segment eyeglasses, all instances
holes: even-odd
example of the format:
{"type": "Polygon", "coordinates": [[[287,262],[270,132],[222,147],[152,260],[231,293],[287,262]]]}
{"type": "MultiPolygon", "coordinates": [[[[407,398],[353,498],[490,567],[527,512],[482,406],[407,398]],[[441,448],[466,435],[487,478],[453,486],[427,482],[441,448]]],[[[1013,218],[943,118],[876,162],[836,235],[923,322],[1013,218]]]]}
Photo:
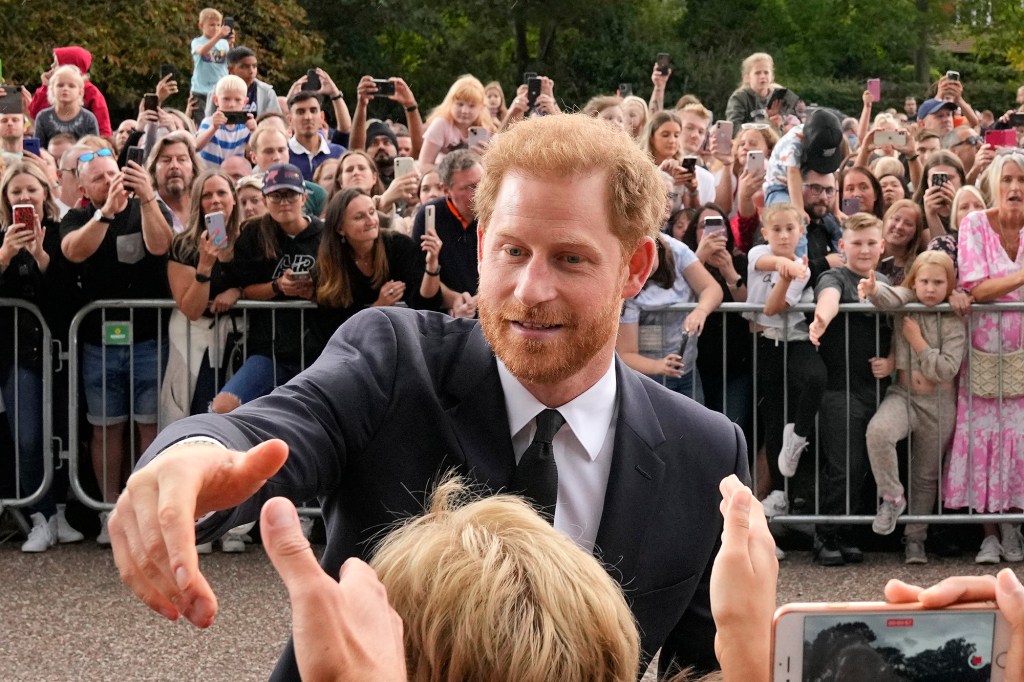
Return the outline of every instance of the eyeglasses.
{"type": "Polygon", "coordinates": [[[977,146],[983,143],[983,139],[980,137],[972,135],[950,146],[950,148],[954,148],[965,144],[969,144],[972,146],[977,146]]]}
{"type": "Polygon", "coordinates": [[[89,152],[80,156],[78,159],[78,166],[85,164],[99,157],[113,157],[113,152],[107,148],[102,148],[94,152],[89,152]]]}
{"type": "Polygon", "coordinates": [[[304,195],[299,193],[287,191],[288,192],[275,192],[266,195],[268,200],[272,203],[278,204],[283,203],[295,203],[304,195]]]}
{"type": "Polygon", "coordinates": [[[803,187],[815,195],[819,195],[823,194],[826,196],[833,196],[836,192],[836,188],[832,187],[825,187],[818,184],[808,183],[804,183],[803,187]]]}

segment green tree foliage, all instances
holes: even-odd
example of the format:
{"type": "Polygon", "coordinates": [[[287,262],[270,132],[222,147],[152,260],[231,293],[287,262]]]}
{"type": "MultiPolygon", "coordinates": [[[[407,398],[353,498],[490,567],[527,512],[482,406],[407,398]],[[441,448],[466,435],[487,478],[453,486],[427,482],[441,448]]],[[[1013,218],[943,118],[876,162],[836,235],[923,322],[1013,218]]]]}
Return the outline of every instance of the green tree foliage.
{"type": "MultiPolygon", "coordinates": [[[[197,27],[199,10],[211,4],[238,21],[238,44],[256,47],[260,56],[260,69],[272,79],[284,79],[305,70],[303,65],[319,61],[322,41],[318,33],[309,31],[305,11],[293,0],[223,0],[213,3],[196,0],[165,0],[158,2],[131,0],[107,0],[99,2],[0,0],[0,50],[7,82],[24,83],[32,90],[38,86],[41,73],[50,67],[53,47],[76,44],[85,47],[93,54],[91,78],[103,91],[112,110],[127,114],[134,110],[142,93],[152,90],[159,77],[159,66],[165,63],[174,64],[183,75],[179,81],[180,92],[187,93],[192,66],[190,42],[201,33],[197,27]]],[[[172,103],[184,107],[186,96],[182,94],[172,103]]]]}

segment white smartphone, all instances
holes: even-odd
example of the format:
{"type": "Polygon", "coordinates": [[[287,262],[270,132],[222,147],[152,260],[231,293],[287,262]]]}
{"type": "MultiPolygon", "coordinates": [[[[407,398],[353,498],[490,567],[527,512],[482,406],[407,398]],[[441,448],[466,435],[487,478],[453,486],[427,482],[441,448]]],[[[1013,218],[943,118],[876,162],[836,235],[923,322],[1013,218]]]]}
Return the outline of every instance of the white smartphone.
{"type": "Polygon", "coordinates": [[[746,170],[751,173],[764,171],[765,165],[764,153],[759,150],[751,150],[747,152],[746,163],[746,170]]]}
{"type": "Polygon", "coordinates": [[[206,229],[215,246],[219,249],[224,249],[228,247],[224,212],[210,212],[205,215],[205,221],[206,229]]]}
{"type": "Polygon", "coordinates": [[[724,120],[720,120],[715,126],[713,135],[715,140],[716,151],[721,154],[730,154],[732,150],[732,143],[734,128],[732,121],[724,120]]]}
{"type": "Polygon", "coordinates": [[[395,170],[394,177],[397,178],[413,174],[416,172],[415,161],[412,157],[396,157],[394,161],[394,166],[395,170]]]}
{"type": "Polygon", "coordinates": [[[425,213],[424,217],[425,219],[425,232],[428,234],[436,234],[436,216],[435,211],[436,207],[432,205],[427,205],[424,207],[425,213]]]}
{"type": "Polygon", "coordinates": [[[907,133],[903,131],[876,131],[874,141],[876,145],[891,145],[901,147],[907,145],[907,133]]]}
{"type": "Polygon", "coordinates": [[[724,233],[725,227],[723,218],[719,216],[710,216],[704,219],[704,235],[714,234],[720,232],[724,233]]]}
{"type": "Polygon", "coordinates": [[[491,138],[491,133],[486,128],[475,126],[471,126],[469,129],[469,135],[468,144],[470,148],[483,143],[489,142],[491,138]]]}
{"type": "Polygon", "coordinates": [[[892,604],[881,602],[848,602],[844,603],[797,603],[785,605],[776,611],[773,632],[773,681],[778,682],[798,682],[829,679],[864,679],[865,671],[872,670],[870,679],[931,680],[940,666],[946,679],[1006,682],[1005,668],[1010,636],[1009,625],[992,602],[955,605],[945,609],[929,610],[913,604],[892,604]]]}

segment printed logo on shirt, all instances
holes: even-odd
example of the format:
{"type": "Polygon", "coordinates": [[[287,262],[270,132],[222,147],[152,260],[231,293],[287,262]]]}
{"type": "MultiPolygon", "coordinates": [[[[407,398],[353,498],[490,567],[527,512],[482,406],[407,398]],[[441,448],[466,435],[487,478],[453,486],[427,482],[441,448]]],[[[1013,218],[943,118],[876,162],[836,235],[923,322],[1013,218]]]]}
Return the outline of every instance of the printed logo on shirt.
{"type": "Polygon", "coordinates": [[[276,279],[284,275],[285,271],[290,269],[294,273],[307,273],[311,272],[316,262],[315,257],[310,255],[291,255],[285,254],[279,261],[274,271],[273,278],[276,279]]]}

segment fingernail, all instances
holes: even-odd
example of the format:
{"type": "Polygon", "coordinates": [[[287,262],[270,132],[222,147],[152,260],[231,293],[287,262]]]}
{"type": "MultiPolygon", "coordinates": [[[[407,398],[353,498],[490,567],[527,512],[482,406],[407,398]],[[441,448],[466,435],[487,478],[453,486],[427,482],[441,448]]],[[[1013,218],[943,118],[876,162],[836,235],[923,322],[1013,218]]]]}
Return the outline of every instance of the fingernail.
{"type": "Polygon", "coordinates": [[[157,611],[166,619],[172,621],[176,621],[179,615],[177,611],[166,607],[162,607],[157,611]]]}
{"type": "Polygon", "coordinates": [[[175,571],[175,578],[177,586],[180,590],[184,591],[188,585],[188,579],[187,572],[184,566],[179,566],[175,571]]]}
{"type": "Polygon", "coordinates": [[[271,527],[285,527],[296,522],[296,513],[293,507],[280,500],[273,505],[268,515],[268,520],[271,527]]]}

